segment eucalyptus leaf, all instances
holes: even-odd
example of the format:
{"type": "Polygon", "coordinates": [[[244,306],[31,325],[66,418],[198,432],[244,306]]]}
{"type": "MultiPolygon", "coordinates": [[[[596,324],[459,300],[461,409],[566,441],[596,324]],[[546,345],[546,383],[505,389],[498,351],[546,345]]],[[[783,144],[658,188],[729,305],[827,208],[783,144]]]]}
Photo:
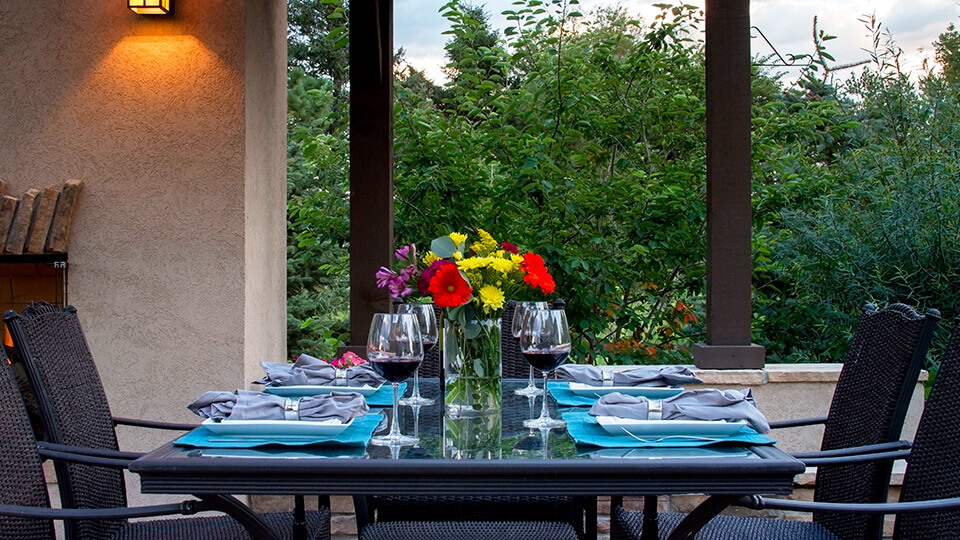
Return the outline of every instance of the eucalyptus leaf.
{"type": "Polygon", "coordinates": [[[436,257],[440,258],[452,258],[454,254],[457,250],[457,246],[449,236],[443,236],[433,240],[431,243],[431,250],[436,257]]]}

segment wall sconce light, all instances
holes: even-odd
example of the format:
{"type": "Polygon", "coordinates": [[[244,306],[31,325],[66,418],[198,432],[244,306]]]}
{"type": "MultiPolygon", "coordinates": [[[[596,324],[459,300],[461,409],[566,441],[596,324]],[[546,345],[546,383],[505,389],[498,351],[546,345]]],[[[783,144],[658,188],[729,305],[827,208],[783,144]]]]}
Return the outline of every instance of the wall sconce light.
{"type": "Polygon", "coordinates": [[[143,15],[165,15],[172,14],[173,10],[173,0],[127,0],[129,9],[138,14],[143,15]]]}

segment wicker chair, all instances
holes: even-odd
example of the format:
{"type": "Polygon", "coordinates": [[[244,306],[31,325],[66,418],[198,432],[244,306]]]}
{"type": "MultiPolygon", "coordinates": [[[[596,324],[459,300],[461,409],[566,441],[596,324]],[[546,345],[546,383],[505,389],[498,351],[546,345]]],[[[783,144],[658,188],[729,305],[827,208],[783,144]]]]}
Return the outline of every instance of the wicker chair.
{"type": "MultiPolygon", "coordinates": [[[[892,465],[889,461],[858,462],[832,461],[836,457],[902,450],[910,444],[898,441],[912,393],[940,315],[934,309],[922,316],[907,305],[894,304],[879,312],[871,305],[864,309],[836,387],[828,417],[770,423],[775,428],[824,424],[821,452],[794,454],[810,466],[818,466],[814,500],[820,502],[876,503],[885,501],[892,465]]],[[[815,512],[814,521],[840,538],[879,538],[882,533],[882,516],[815,512]]],[[[611,538],[640,538],[641,513],[616,508],[612,522],[611,538]]],[[[760,527],[776,526],[781,529],[763,531],[769,538],[792,537],[787,533],[795,525],[785,522],[759,523],[760,527]]],[[[659,518],[668,532],[683,515],[667,514],[659,518]]]]}
{"type": "MultiPolygon", "coordinates": [[[[928,399],[911,449],[823,459],[841,463],[886,461],[905,458],[907,462],[899,503],[859,504],[810,502],[752,497],[743,505],[752,508],[812,512],[816,515],[827,513],[867,514],[871,515],[898,514],[893,535],[894,540],[936,540],[960,539],[960,455],[955,448],[960,435],[960,361],[960,319],[956,319],[950,342],[941,360],[937,378],[928,399]]],[[[826,525],[818,521],[802,522],[778,519],[748,518],[721,516],[708,523],[697,535],[697,539],[752,539],[787,538],[801,540],[834,540],[856,537],[850,534],[836,534],[826,525]]],[[[637,516],[618,509],[616,519],[636,531],[642,526],[637,516]]],[[[682,515],[666,515],[660,526],[661,537],[674,528],[682,515]]]]}
{"type": "MultiPolygon", "coordinates": [[[[63,508],[86,509],[124,508],[127,502],[122,467],[140,454],[119,451],[115,430],[115,423],[170,429],[190,429],[194,426],[113,418],[102,385],[74,308],[69,305],[65,310],[44,302],[27,307],[21,316],[10,310],[4,316],[39,407],[47,442],[37,443],[45,456],[64,458],[76,453],[85,454],[88,460],[67,462],[57,459],[55,465],[63,508]]],[[[247,538],[246,534],[236,521],[227,517],[127,523],[122,514],[88,518],[70,519],[64,526],[66,538],[88,540],[130,538],[247,538]]],[[[329,511],[325,509],[295,516],[291,513],[258,516],[237,500],[224,495],[211,496],[220,504],[232,507],[231,515],[254,528],[266,521],[288,534],[296,528],[298,533],[311,532],[310,537],[329,538],[329,511]]]]}

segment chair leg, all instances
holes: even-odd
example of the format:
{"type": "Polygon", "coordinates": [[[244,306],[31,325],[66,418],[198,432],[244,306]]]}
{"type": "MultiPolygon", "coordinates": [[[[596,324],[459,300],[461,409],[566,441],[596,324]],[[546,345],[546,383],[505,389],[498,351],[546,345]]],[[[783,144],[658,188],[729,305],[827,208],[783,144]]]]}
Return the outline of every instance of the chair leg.
{"type": "Polygon", "coordinates": [[[659,540],[658,510],[658,497],[653,495],[648,495],[644,497],[643,519],[642,540],[659,540]]]}
{"type": "Polygon", "coordinates": [[[308,534],[305,512],[304,495],[296,495],[294,499],[294,509],[293,536],[294,540],[307,540],[308,534]]]}

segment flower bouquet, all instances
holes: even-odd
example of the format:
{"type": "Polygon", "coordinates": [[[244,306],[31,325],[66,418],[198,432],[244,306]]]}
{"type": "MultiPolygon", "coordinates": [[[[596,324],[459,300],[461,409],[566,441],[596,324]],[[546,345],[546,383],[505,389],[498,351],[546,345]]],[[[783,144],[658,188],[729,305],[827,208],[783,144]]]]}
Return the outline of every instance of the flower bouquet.
{"type": "Polygon", "coordinates": [[[486,231],[478,229],[478,241],[469,244],[467,235],[455,232],[433,240],[428,252],[418,260],[414,244],[397,249],[396,258],[407,265],[397,272],[382,267],[377,274],[378,286],[388,288],[392,298],[403,298],[417,292],[432,299],[433,303],[442,310],[440,343],[444,372],[444,398],[448,413],[454,416],[474,416],[499,411],[501,403],[501,317],[508,298],[542,296],[554,293],[555,283],[542,258],[533,252],[521,254],[517,247],[509,243],[499,243],[486,231]]]}

